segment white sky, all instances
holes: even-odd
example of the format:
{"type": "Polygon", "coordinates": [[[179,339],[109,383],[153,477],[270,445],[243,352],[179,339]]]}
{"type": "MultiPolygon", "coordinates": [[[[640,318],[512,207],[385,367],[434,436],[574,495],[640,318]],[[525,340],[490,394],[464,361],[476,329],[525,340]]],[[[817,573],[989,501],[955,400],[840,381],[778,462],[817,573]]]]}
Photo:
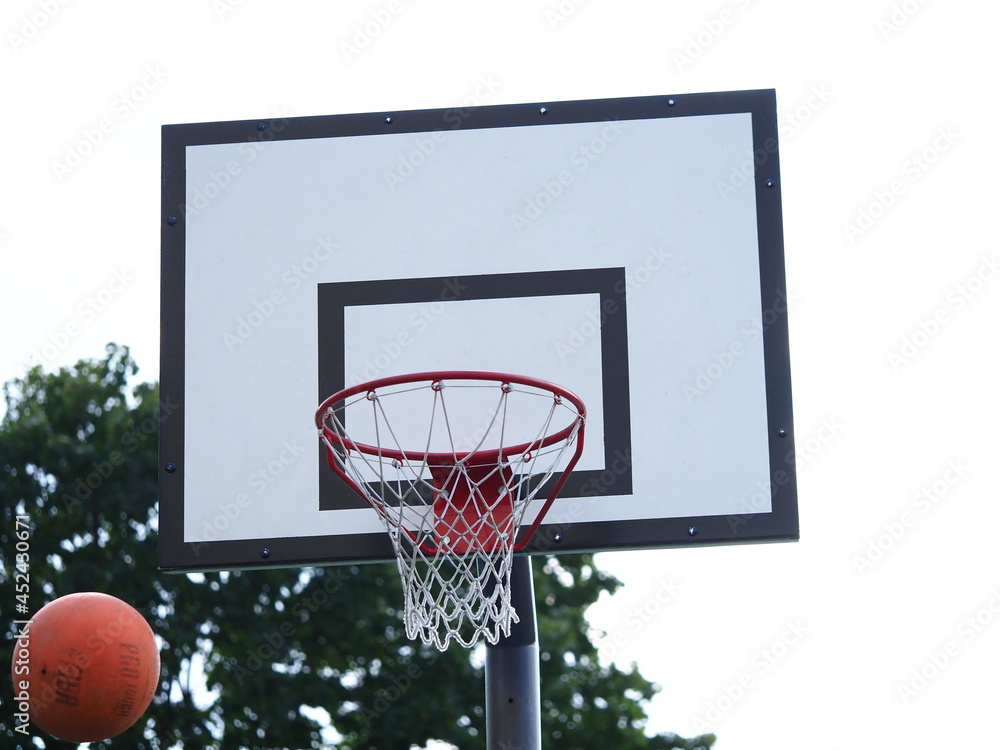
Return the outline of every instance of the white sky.
{"type": "Polygon", "coordinates": [[[100,355],[109,339],[130,345],[149,380],[158,373],[160,124],[172,123],[776,87],[782,123],[781,157],[797,439],[802,538],[799,544],[604,554],[599,561],[629,584],[611,603],[595,609],[594,622],[609,631],[603,651],[665,686],[651,708],[653,730],[716,731],[719,750],[747,748],[843,750],[883,745],[921,750],[992,737],[1000,660],[1000,571],[997,567],[997,387],[998,245],[992,230],[1000,157],[996,147],[999,7],[989,3],[925,1],[814,3],[766,0],[679,4],[647,0],[479,3],[399,0],[353,3],[178,0],[172,3],[5,1],[0,16],[4,137],[0,143],[0,380],[7,381],[38,360],[49,368],[100,355]],[[881,543],[881,558],[859,571],[857,561],[881,543]],[[869,206],[876,219],[849,232],[869,206]]]}

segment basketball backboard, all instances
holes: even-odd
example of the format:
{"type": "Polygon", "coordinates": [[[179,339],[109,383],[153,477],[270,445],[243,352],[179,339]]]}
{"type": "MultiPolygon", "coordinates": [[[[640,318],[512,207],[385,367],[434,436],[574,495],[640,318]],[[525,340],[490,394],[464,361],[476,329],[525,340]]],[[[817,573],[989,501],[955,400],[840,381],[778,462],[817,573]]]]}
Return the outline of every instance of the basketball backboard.
{"type": "Polygon", "coordinates": [[[579,463],[528,548],[537,553],[797,539],[798,535],[775,101],[773,90],[164,126],[163,136],[162,243],[162,396],[180,407],[161,427],[160,567],[169,571],[393,560],[392,548],[375,514],[328,471],[312,418],[320,401],[346,386],[381,377],[436,370],[486,370],[520,374],[553,382],[578,394],[587,406],[587,444],[579,463]]]}

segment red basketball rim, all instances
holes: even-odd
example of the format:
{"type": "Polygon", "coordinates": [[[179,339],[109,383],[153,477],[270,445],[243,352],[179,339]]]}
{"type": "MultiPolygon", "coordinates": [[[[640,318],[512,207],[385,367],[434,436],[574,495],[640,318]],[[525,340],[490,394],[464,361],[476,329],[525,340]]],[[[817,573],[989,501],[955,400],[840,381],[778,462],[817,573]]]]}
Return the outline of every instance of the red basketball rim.
{"type": "Polygon", "coordinates": [[[452,371],[448,370],[392,376],[370,381],[346,388],[334,394],[321,403],[315,415],[315,423],[329,442],[338,445],[346,450],[354,450],[369,455],[405,461],[425,461],[430,465],[450,465],[459,460],[470,463],[493,462],[544,448],[566,439],[570,436],[579,421],[585,418],[586,410],[583,401],[574,393],[558,385],[536,378],[505,373],[482,371],[452,371]],[[478,451],[463,456],[453,452],[430,452],[398,450],[351,441],[341,436],[326,424],[325,419],[328,410],[335,405],[361,393],[375,393],[381,388],[410,383],[448,381],[455,380],[496,381],[499,387],[508,384],[523,385],[552,393],[553,397],[568,400],[576,409],[579,416],[559,431],[530,442],[478,451]]]}

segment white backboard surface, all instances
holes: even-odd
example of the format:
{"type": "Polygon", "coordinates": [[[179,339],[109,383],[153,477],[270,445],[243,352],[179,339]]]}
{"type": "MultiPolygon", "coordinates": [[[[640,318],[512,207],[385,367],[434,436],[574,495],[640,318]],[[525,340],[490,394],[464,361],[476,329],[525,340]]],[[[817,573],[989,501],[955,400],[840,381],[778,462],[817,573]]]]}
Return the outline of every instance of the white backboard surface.
{"type": "Polygon", "coordinates": [[[792,432],[774,94],[763,91],[164,127],[162,393],[182,405],[178,418],[165,420],[161,434],[161,568],[190,569],[331,563],[391,558],[391,549],[374,513],[340,485],[325,466],[312,418],[319,401],[342,387],[384,376],[443,369],[512,372],[548,380],[576,392],[588,406],[586,449],[579,466],[534,539],[532,550],[590,550],[797,538],[792,432]]]}

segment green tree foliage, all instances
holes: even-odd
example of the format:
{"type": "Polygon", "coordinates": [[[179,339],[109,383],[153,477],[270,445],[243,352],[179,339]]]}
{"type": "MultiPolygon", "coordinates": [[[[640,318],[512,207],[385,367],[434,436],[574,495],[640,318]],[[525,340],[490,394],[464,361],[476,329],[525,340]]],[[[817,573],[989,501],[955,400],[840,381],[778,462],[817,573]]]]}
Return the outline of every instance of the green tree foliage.
{"type": "MultiPolygon", "coordinates": [[[[315,748],[409,750],[436,738],[461,747],[483,747],[485,731],[483,661],[460,647],[441,653],[406,640],[397,608],[402,600],[394,565],[379,565],[178,575],[160,574],[156,567],[157,509],[157,436],[159,423],[177,413],[174,404],[160,403],[155,384],[132,384],[138,371],[126,348],[109,344],[106,357],[49,374],[36,367],[4,387],[7,411],[0,426],[0,494],[3,516],[0,532],[0,585],[13,600],[15,514],[30,517],[31,611],[59,596],[78,591],[102,591],[124,599],[140,610],[163,641],[161,687],[144,719],[118,739],[91,747],[180,748],[315,748]]],[[[548,748],[710,748],[715,737],[644,736],[645,706],[656,689],[637,672],[600,665],[582,613],[603,592],[614,592],[619,582],[596,569],[589,555],[534,560],[542,656],[543,734],[548,748]]],[[[15,730],[12,710],[0,714],[0,736],[5,747],[38,747],[15,730]]],[[[7,617],[0,656],[9,665],[16,628],[7,617]]],[[[76,747],[31,730],[47,750],[76,747]]]]}

